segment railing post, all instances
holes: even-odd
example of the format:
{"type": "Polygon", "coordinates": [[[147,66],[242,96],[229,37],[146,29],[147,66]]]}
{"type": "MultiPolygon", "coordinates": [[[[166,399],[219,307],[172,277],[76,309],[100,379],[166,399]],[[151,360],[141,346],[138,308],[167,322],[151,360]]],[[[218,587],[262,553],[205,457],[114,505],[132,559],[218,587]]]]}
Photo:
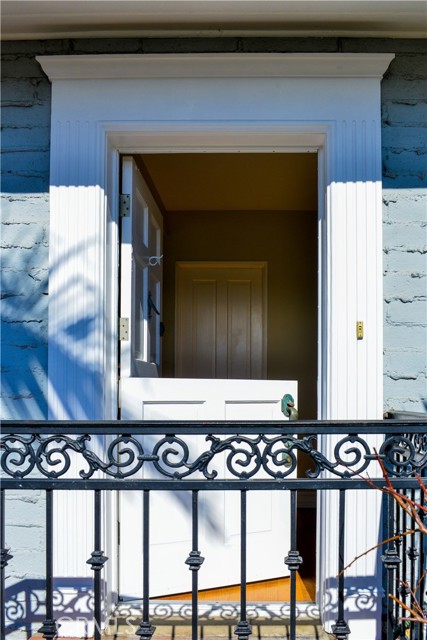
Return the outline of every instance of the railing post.
{"type": "Polygon", "coordinates": [[[198,572],[204,561],[204,559],[198,549],[198,491],[193,489],[192,494],[192,549],[188,557],[185,562],[189,567],[192,572],[192,640],[197,640],[198,634],[198,572]]]}
{"type": "Polygon", "coordinates": [[[247,620],[246,605],[246,554],[247,532],[247,491],[243,489],[240,493],[241,497],[241,534],[240,538],[241,560],[241,582],[240,603],[241,607],[240,614],[240,620],[237,625],[234,632],[238,637],[239,640],[248,640],[248,639],[252,632],[252,628],[247,620]]]}
{"type": "Polygon", "coordinates": [[[45,594],[46,602],[45,604],[46,610],[44,623],[38,632],[42,634],[45,640],[52,640],[57,636],[58,630],[55,619],[53,617],[53,494],[51,488],[46,491],[46,581],[45,594]]]}
{"type": "Polygon", "coordinates": [[[284,561],[290,571],[290,640],[296,640],[296,573],[303,561],[296,547],[297,545],[296,535],[297,519],[297,495],[295,490],[291,490],[290,518],[291,526],[291,548],[284,561]]]}
{"type": "Polygon", "coordinates": [[[335,624],[332,627],[332,632],[335,634],[336,640],[347,640],[350,633],[350,629],[344,617],[344,604],[345,600],[344,589],[344,568],[345,532],[345,489],[339,489],[339,521],[338,525],[339,529],[338,554],[338,569],[339,573],[338,582],[338,617],[335,624]]]}
{"type": "Polygon", "coordinates": [[[94,550],[87,562],[91,567],[94,572],[94,619],[95,623],[94,634],[94,640],[101,640],[102,596],[101,591],[101,572],[105,563],[109,558],[104,556],[101,547],[102,542],[101,539],[101,490],[95,490],[94,495],[94,550]]]}
{"type": "Polygon", "coordinates": [[[2,488],[0,491],[0,569],[1,573],[0,596],[0,610],[1,640],[5,640],[6,632],[6,621],[5,598],[5,569],[9,560],[11,560],[13,556],[9,553],[9,549],[6,548],[5,537],[5,492],[2,488]]]}
{"type": "MultiPolygon", "coordinates": [[[[393,600],[388,596],[395,592],[395,573],[402,561],[398,553],[395,540],[391,540],[388,544],[387,549],[381,557],[383,564],[386,569],[386,592],[385,592],[387,616],[386,623],[386,636],[387,640],[394,640],[396,625],[396,617],[394,612],[395,608],[393,600]]],[[[394,500],[392,496],[388,496],[387,501],[387,538],[392,538],[396,535],[395,525],[394,500]]]]}
{"type": "Polygon", "coordinates": [[[143,640],[150,640],[155,631],[156,627],[150,624],[149,607],[149,558],[150,518],[150,490],[144,490],[143,493],[143,619],[135,634],[143,640]]]}

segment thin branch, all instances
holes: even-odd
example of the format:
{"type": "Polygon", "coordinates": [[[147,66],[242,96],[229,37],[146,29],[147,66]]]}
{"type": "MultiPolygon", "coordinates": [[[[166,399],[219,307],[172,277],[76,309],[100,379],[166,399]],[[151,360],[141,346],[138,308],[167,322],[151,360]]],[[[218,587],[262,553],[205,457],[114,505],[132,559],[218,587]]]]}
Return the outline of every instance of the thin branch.
{"type": "Polygon", "coordinates": [[[408,617],[402,616],[399,620],[406,621],[411,621],[420,623],[427,624],[427,619],[421,610],[421,614],[420,614],[409,607],[404,603],[393,595],[392,594],[388,594],[390,598],[407,611],[414,617],[408,617]]]}
{"type": "Polygon", "coordinates": [[[423,624],[427,624],[427,619],[423,618],[415,617],[414,618],[410,617],[401,617],[403,618],[399,618],[403,621],[407,621],[418,622],[423,624]]]}
{"type": "Polygon", "coordinates": [[[427,619],[427,618],[422,608],[417,596],[417,593],[420,589],[422,582],[426,575],[426,572],[423,572],[415,588],[416,589],[411,588],[407,581],[399,580],[402,585],[408,589],[411,596],[412,603],[412,607],[416,610],[417,614],[418,615],[427,619]]]}
{"type": "Polygon", "coordinates": [[[389,597],[400,606],[414,616],[418,616],[418,613],[416,612],[395,596],[392,594],[388,594],[389,597]]]}
{"type": "Polygon", "coordinates": [[[418,528],[413,530],[409,530],[396,535],[387,539],[381,541],[374,546],[370,548],[354,558],[349,564],[348,563],[336,577],[339,577],[350,567],[358,560],[366,555],[372,551],[390,542],[398,540],[407,535],[414,534],[421,531],[418,528]]]}

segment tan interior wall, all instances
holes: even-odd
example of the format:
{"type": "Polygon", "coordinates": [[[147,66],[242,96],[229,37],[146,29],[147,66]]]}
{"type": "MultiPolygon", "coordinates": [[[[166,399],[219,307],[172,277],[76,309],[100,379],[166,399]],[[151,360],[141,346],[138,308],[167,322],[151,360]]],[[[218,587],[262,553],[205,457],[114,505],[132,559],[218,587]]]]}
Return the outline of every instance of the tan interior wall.
{"type": "Polygon", "coordinates": [[[204,153],[170,154],[148,154],[137,156],[136,160],[144,176],[148,176],[161,202],[161,209],[165,211],[244,211],[248,210],[291,211],[309,211],[317,208],[317,153],[204,153]]]}
{"type": "Polygon", "coordinates": [[[166,330],[163,340],[163,376],[174,377],[174,318],[175,296],[175,265],[177,261],[209,260],[268,261],[268,333],[267,370],[269,379],[297,379],[299,383],[299,407],[301,419],[317,419],[317,212],[281,212],[261,211],[251,212],[177,212],[165,214],[164,256],[164,321],[166,330]]]}

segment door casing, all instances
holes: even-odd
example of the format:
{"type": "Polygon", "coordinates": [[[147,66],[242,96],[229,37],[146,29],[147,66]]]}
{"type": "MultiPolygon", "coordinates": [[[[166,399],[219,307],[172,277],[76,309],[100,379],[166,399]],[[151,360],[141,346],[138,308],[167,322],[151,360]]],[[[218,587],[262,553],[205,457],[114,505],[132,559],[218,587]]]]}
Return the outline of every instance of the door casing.
{"type": "MultiPolygon", "coordinates": [[[[117,352],[118,178],[120,153],[244,152],[318,152],[319,161],[319,417],[326,419],[374,419],[382,416],[382,245],[380,80],[394,56],[390,54],[233,54],[45,56],[36,58],[52,82],[52,108],[50,200],[48,407],[50,419],[115,419],[117,406],[117,352]],[[357,342],[354,326],[359,319],[365,322],[365,339],[357,342]],[[87,331],[82,335],[82,321],[87,331]]],[[[336,559],[330,549],[328,522],[335,522],[338,506],[332,501],[321,503],[319,550],[320,599],[329,576],[336,576],[336,559]]],[[[367,532],[353,531],[348,537],[346,553],[353,558],[357,549],[373,546],[379,533],[374,525],[367,532]]],[[[57,510],[57,527],[73,526],[74,517],[65,503],[57,510]]],[[[357,570],[367,576],[375,575],[374,561],[367,557],[358,564],[357,570]]],[[[56,561],[61,575],[68,576],[67,555],[58,550],[56,561]]],[[[91,534],[92,522],[81,522],[82,545],[91,534]]],[[[319,443],[326,455],[333,455],[333,437],[319,443]]],[[[114,567],[108,567],[108,585],[114,590],[114,567]]],[[[350,499],[346,510],[358,509],[357,500],[350,499]]],[[[357,615],[350,628],[357,634],[357,615]]],[[[325,620],[335,616],[332,606],[325,620]]],[[[370,611],[372,625],[379,618],[370,611]]],[[[369,500],[362,495],[364,510],[369,500]]]]}

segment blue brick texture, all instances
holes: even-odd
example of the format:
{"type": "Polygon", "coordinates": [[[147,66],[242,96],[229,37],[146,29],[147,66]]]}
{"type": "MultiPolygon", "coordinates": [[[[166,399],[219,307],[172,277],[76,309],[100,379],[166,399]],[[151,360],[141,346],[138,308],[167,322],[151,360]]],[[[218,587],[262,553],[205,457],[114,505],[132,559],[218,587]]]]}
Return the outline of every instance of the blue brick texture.
{"type": "Polygon", "coordinates": [[[384,250],[384,407],[413,411],[427,411],[427,391],[426,367],[427,359],[427,133],[427,56],[408,51],[397,56],[382,83],[383,198],[384,250]]]}

